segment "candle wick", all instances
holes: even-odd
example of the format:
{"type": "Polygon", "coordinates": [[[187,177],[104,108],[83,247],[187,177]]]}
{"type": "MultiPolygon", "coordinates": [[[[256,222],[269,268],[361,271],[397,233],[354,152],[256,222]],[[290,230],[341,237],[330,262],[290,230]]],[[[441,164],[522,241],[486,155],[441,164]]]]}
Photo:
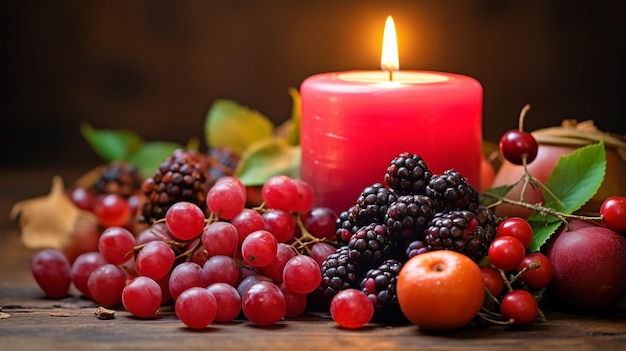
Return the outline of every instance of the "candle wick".
{"type": "Polygon", "coordinates": [[[389,80],[390,82],[393,81],[393,71],[392,69],[388,69],[389,75],[389,80]]]}

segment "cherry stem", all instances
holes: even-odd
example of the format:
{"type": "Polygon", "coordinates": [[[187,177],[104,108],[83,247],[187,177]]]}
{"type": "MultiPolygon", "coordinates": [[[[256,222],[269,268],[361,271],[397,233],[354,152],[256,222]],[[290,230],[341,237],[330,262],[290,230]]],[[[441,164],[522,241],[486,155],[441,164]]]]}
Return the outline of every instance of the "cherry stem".
{"type": "Polygon", "coordinates": [[[519,123],[518,129],[519,127],[519,131],[523,131],[524,130],[523,128],[525,116],[531,106],[528,104],[526,104],[522,109],[520,113],[518,124],[519,123]]]}

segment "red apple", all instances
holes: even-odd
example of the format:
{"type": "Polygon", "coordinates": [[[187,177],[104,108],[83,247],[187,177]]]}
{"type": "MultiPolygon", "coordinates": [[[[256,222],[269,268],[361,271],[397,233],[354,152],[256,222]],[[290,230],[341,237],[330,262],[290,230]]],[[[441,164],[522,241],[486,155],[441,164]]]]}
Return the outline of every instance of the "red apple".
{"type": "Polygon", "coordinates": [[[574,223],[574,230],[562,230],[553,240],[547,249],[546,254],[552,262],[554,267],[554,277],[550,287],[555,296],[559,300],[576,310],[590,312],[602,310],[616,303],[626,292],[626,239],[618,233],[604,227],[579,223],[574,223]]]}

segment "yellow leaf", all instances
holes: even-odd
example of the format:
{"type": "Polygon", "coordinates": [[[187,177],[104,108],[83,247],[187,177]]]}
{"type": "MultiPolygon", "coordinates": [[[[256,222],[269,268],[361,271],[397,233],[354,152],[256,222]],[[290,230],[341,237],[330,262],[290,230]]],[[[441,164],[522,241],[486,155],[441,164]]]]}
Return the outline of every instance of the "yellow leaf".
{"type": "Polygon", "coordinates": [[[49,194],[45,196],[30,199],[19,202],[13,205],[10,215],[13,220],[19,220],[22,241],[26,247],[34,249],[46,248],[61,249],[66,245],[73,230],[76,222],[79,217],[93,217],[93,214],[87,212],[79,209],[73,204],[65,192],[64,184],[61,177],[55,176],[52,180],[52,186],[49,194]]]}

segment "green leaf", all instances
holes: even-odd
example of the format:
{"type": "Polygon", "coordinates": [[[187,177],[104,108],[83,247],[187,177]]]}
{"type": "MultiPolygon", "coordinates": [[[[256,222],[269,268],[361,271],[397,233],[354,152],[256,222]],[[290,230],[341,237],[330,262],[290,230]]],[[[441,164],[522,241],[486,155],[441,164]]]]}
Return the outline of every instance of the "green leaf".
{"type": "Polygon", "coordinates": [[[171,142],[150,142],[142,145],[136,152],[132,154],[128,161],[137,167],[142,175],[145,177],[151,176],[158,167],[163,160],[172,155],[173,151],[184,146],[171,142]]]}
{"type": "MultiPolygon", "coordinates": [[[[567,155],[561,157],[544,185],[553,193],[542,190],[545,201],[545,207],[552,208],[564,214],[571,214],[578,210],[596,194],[604,179],[606,168],[606,153],[603,140],[600,142],[582,147],[567,155]]],[[[529,216],[528,220],[534,230],[533,239],[530,248],[531,252],[539,250],[562,223],[555,217],[550,215],[545,218],[536,211],[529,216]]]]}
{"type": "Polygon", "coordinates": [[[483,192],[479,193],[479,198],[480,202],[487,206],[497,203],[498,199],[484,194],[492,194],[499,197],[505,197],[514,187],[514,185],[504,185],[488,189],[483,192]]]}
{"type": "Polygon", "coordinates": [[[264,184],[266,180],[275,175],[287,175],[295,179],[300,177],[300,146],[290,146],[283,140],[275,138],[268,138],[251,146],[243,156],[234,175],[240,179],[246,186],[258,186],[264,184]]]}
{"type": "Polygon", "coordinates": [[[216,100],[208,111],[205,123],[205,135],[207,144],[210,148],[221,147],[226,147],[241,155],[253,144],[261,140],[271,137],[273,132],[273,125],[271,121],[260,113],[240,105],[233,101],[229,100],[216,100]]]}
{"type": "Polygon", "coordinates": [[[142,139],[136,134],[127,130],[100,130],[92,128],[90,124],[84,123],[81,127],[81,132],[86,140],[94,150],[105,162],[120,161],[127,161],[130,155],[134,153],[143,143],[142,139]]]}

